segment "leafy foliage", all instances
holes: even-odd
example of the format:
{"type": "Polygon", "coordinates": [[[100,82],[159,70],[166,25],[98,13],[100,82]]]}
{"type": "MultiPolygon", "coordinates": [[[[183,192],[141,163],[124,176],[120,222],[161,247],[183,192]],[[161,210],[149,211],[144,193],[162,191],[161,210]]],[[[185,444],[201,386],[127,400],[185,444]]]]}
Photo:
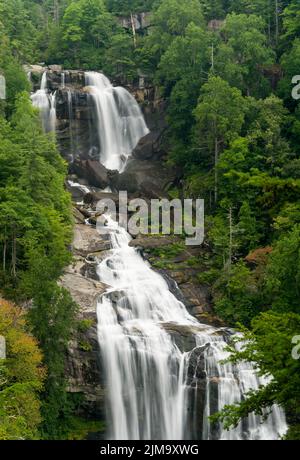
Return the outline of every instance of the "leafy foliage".
{"type": "Polygon", "coordinates": [[[18,308],[0,298],[0,335],[6,339],[7,359],[0,361],[0,440],[13,440],[36,439],[40,436],[38,430],[42,420],[40,407],[39,394],[43,388],[45,376],[45,369],[42,365],[42,353],[38,347],[37,342],[27,331],[28,324],[24,313],[18,308]]]}

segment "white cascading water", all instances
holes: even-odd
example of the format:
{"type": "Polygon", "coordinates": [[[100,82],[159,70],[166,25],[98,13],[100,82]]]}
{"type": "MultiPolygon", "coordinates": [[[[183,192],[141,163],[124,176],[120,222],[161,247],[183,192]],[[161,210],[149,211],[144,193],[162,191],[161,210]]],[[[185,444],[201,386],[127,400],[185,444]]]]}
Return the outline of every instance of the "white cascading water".
{"type": "Polygon", "coordinates": [[[99,141],[101,150],[99,159],[106,168],[112,170],[117,170],[121,172],[125,169],[128,158],[142,137],[149,133],[149,132],[140,108],[133,96],[125,89],[121,87],[113,87],[108,78],[102,74],[95,72],[86,72],[86,84],[94,101],[97,120],[99,141]]]}
{"type": "Polygon", "coordinates": [[[54,92],[54,93],[50,95],[50,103],[49,122],[49,131],[54,132],[55,132],[56,128],[56,92],[54,92]]]}
{"type": "Polygon", "coordinates": [[[67,98],[68,110],[69,126],[70,146],[70,157],[73,163],[75,156],[75,148],[73,132],[73,108],[72,93],[70,89],[67,89],[67,98]]]}
{"type": "MultiPolygon", "coordinates": [[[[259,417],[251,415],[235,429],[228,431],[212,428],[207,418],[211,413],[221,409],[227,404],[239,402],[250,388],[257,389],[261,382],[257,377],[250,363],[236,365],[219,363],[227,357],[225,337],[226,331],[201,324],[188,313],[184,305],[171,293],[165,280],[148,265],[137,251],[129,246],[131,238],[128,233],[109,217],[106,218],[110,233],[112,250],[108,257],[98,265],[98,273],[100,280],[111,287],[98,301],[98,337],[107,381],[108,395],[108,416],[109,438],[116,440],[170,440],[195,439],[192,426],[198,423],[196,408],[192,409],[190,398],[192,377],[187,374],[192,353],[199,350],[204,357],[206,378],[206,400],[203,421],[202,439],[277,439],[284,434],[287,428],[283,411],[276,406],[266,422],[262,423],[259,417]],[[195,339],[195,349],[188,353],[181,352],[170,334],[171,329],[186,328],[195,339]],[[214,386],[215,397],[213,398],[212,386],[214,386]]],[[[198,384],[195,377],[194,388],[198,384]]]]}
{"type": "Polygon", "coordinates": [[[40,89],[35,92],[35,93],[31,95],[33,106],[39,109],[42,118],[43,128],[45,132],[55,132],[56,124],[56,93],[48,95],[47,84],[47,72],[44,72],[42,76],[41,82],[40,89]]]}

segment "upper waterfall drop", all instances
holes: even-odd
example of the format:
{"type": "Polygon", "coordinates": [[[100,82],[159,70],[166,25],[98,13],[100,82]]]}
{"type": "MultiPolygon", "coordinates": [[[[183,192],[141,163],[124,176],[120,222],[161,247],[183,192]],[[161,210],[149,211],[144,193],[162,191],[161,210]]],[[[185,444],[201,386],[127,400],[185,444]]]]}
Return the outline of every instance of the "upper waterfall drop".
{"type": "Polygon", "coordinates": [[[113,170],[124,171],[127,161],[129,157],[141,138],[148,134],[149,132],[140,108],[134,97],[124,88],[120,87],[114,87],[106,76],[100,73],[94,72],[86,72],[85,76],[86,80],[86,85],[90,88],[90,93],[94,101],[96,113],[98,134],[101,151],[99,161],[108,169],[113,170]]]}
{"type": "Polygon", "coordinates": [[[47,71],[45,71],[42,76],[41,80],[40,89],[30,96],[31,98],[33,106],[39,109],[42,117],[43,128],[45,132],[55,132],[56,124],[56,92],[52,94],[48,95],[47,84],[47,71]]]}

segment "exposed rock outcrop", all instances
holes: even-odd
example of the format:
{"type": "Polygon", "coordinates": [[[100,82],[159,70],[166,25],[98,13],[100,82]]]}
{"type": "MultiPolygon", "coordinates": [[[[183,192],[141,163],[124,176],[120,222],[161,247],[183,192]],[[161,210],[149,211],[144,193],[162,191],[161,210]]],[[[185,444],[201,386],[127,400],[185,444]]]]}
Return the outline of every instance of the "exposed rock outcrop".
{"type": "Polygon", "coordinates": [[[67,388],[68,392],[84,396],[80,407],[83,415],[93,418],[105,419],[105,389],[97,333],[97,299],[106,291],[107,286],[99,282],[96,271],[98,262],[97,257],[101,257],[102,251],[110,248],[109,242],[102,239],[95,229],[87,225],[76,224],[73,246],[74,256],[74,261],[66,270],[60,281],[61,285],[67,289],[78,306],[77,327],[69,344],[66,359],[66,373],[68,384],[67,388]]]}
{"type": "Polygon", "coordinates": [[[128,164],[126,170],[121,174],[114,176],[112,180],[112,184],[115,189],[121,191],[126,190],[130,193],[140,192],[145,198],[159,198],[168,197],[167,190],[177,181],[177,172],[171,168],[165,167],[161,162],[137,160],[138,159],[131,159],[128,164]]]}
{"type": "Polygon", "coordinates": [[[75,160],[70,167],[70,172],[75,174],[81,178],[87,180],[90,185],[98,188],[103,189],[107,188],[110,184],[110,180],[108,171],[99,161],[93,160],[75,160]]]}
{"type": "Polygon", "coordinates": [[[109,236],[105,235],[101,237],[94,227],[86,225],[77,226],[75,228],[75,232],[73,244],[73,252],[74,254],[82,257],[86,257],[90,254],[99,252],[104,251],[110,249],[110,243],[109,236]]]}
{"type": "Polygon", "coordinates": [[[160,127],[160,129],[152,131],[147,135],[143,138],[140,141],[135,149],[132,154],[133,158],[140,160],[159,160],[166,154],[165,150],[163,146],[163,137],[164,129],[160,127]]]}
{"type": "Polygon", "coordinates": [[[205,354],[210,345],[205,345],[205,346],[196,348],[192,351],[189,360],[187,375],[187,385],[189,386],[188,411],[197,414],[197,421],[189,419],[190,426],[187,427],[187,431],[192,435],[192,439],[202,439],[203,431],[204,409],[205,411],[207,381],[206,377],[205,354]]]}
{"type": "Polygon", "coordinates": [[[132,16],[130,17],[124,16],[120,16],[118,17],[118,21],[121,26],[126,29],[130,29],[134,26],[135,30],[137,31],[144,30],[150,27],[151,25],[151,13],[149,12],[142,12],[140,13],[132,14],[132,16]]]}

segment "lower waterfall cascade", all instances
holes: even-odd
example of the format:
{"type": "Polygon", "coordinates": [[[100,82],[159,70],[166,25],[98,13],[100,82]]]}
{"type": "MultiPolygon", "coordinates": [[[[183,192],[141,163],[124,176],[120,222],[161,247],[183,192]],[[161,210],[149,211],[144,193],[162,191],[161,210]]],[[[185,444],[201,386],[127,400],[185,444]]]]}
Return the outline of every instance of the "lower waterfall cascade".
{"type": "Polygon", "coordinates": [[[135,249],[129,246],[131,236],[108,216],[107,222],[110,233],[112,252],[98,265],[98,274],[100,281],[111,287],[98,301],[98,329],[99,343],[106,376],[108,391],[107,410],[108,414],[109,440],[180,440],[197,439],[195,428],[198,423],[203,424],[201,439],[240,440],[266,440],[279,439],[287,430],[284,412],[276,405],[266,421],[262,423],[260,417],[250,414],[237,428],[227,431],[220,427],[212,429],[207,416],[221,409],[226,405],[240,402],[247,391],[258,388],[264,381],[258,378],[251,364],[220,364],[229,354],[224,350],[227,344],[225,330],[212,327],[200,323],[188,313],[185,307],[170,291],[167,283],[161,275],[155,272],[135,249]],[[188,367],[192,354],[197,350],[203,353],[205,363],[206,385],[204,415],[199,415],[192,401],[198,394],[192,387],[197,387],[197,378],[190,386],[188,382],[188,367]],[[170,325],[189,328],[195,339],[195,349],[191,352],[184,352],[179,349],[168,330],[170,325]],[[212,386],[217,395],[217,404],[213,405],[212,386]]]}

